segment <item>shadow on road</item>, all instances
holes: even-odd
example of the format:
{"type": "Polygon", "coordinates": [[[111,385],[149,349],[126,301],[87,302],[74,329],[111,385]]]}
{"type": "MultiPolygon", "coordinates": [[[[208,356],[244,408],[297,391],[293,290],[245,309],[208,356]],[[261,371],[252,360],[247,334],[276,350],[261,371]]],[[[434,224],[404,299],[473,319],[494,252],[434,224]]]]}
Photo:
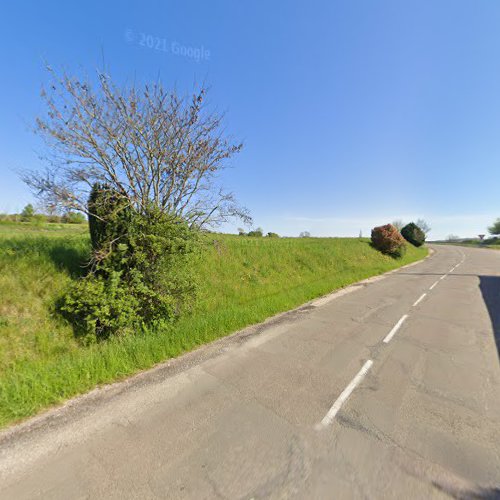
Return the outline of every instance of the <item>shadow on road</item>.
{"type": "Polygon", "coordinates": [[[494,333],[495,341],[497,349],[497,353],[500,360],[500,276],[479,276],[480,283],[479,285],[483,298],[488,310],[494,333]]]}
{"type": "MultiPolygon", "coordinates": [[[[500,276],[484,275],[480,275],[473,273],[451,273],[453,274],[448,274],[447,279],[451,279],[459,277],[477,277],[479,280],[479,287],[489,314],[494,334],[498,357],[500,362],[500,276]]],[[[447,272],[440,273],[398,272],[392,276],[441,276],[447,272]]]]}

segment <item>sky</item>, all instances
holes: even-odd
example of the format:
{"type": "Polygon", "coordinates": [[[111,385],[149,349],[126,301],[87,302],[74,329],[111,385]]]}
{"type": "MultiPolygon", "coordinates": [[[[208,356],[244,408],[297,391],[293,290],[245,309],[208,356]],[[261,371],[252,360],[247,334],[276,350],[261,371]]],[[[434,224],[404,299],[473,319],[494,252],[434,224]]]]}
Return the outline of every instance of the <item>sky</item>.
{"type": "MultiPolygon", "coordinates": [[[[313,236],[368,236],[371,228],[400,218],[406,222],[423,217],[433,229],[429,238],[438,239],[453,234],[464,237],[486,232],[486,228],[500,213],[498,190],[500,181],[500,2],[485,0],[452,0],[238,1],[221,0],[145,1],[11,2],[3,4],[0,27],[4,42],[0,45],[1,76],[0,109],[0,212],[16,212],[35,199],[19,179],[19,169],[42,168],[40,140],[31,132],[35,117],[45,112],[40,96],[41,86],[49,80],[44,63],[79,74],[92,74],[104,66],[118,83],[152,81],[160,77],[164,84],[188,92],[197,81],[210,83],[210,101],[215,108],[226,111],[226,129],[246,145],[219,179],[253,215],[255,227],[292,236],[308,230],[313,236]]],[[[236,231],[239,221],[223,226],[223,231],[236,231]]]]}

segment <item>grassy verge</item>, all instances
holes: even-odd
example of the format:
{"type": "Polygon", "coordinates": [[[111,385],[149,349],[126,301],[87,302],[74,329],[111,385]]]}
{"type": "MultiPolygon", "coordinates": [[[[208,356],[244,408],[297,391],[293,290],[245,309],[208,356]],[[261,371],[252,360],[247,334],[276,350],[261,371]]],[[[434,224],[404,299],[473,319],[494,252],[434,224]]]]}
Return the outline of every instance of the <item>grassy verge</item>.
{"type": "Polygon", "coordinates": [[[334,238],[292,238],[270,239],[211,234],[206,237],[206,248],[199,264],[200,297],[195,311],[168,329],[160,332],[146,332],[85,347],[74,337],[71,327],[54,312],[54,303],[70,282],[83,272],[82,264],[88,256],[89,239],[85,229],[78,227],[50,228],[14,225],[0,227],[0,426],[32,415],[44,408],[89,390],[97,385],[117,380],[275,314],[295,307],[314,298],[357,281],[423,258],[428,250],[411,248],[402,260],[394,260],[375,251],[365,239],[334,238]]]}

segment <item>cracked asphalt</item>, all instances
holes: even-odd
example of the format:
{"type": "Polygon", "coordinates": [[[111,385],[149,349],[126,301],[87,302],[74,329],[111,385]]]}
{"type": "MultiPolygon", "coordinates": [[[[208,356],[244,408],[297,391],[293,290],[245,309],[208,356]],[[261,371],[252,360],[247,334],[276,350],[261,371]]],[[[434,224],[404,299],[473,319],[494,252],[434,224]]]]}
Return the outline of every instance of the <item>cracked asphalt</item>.
{"type": "Polygon", "coordinates": [[[500,341],[500,251],[434,245],[434,254],[423,262],[351,288],[335,296],[322,299],[165,364],[128,381],[95,392],[0,434],[0,499],[131,498],[247,499],[271,498],[500,498],[500,370],[498,348],[500,341]],[[374,362],[327,425],[317,427],[367,360],[374,362]],[[383,340],[404,315],[409,315],[387,343],[383,340]]]}

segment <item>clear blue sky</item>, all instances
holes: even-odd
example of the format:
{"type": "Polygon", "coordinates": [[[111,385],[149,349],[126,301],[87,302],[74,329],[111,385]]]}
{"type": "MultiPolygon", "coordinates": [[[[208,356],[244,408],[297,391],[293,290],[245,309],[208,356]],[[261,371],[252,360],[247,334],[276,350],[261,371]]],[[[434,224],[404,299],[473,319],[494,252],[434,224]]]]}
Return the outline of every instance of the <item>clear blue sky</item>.
{"type": "Polygon", "coordinates": [[[0,18],[2,67],[0,101],[0,211],[17,211],[33,199],[14,172],[17,168],[42,166],[36,155],[40,143],[28,130],[36,115],[43,111],[39,95],[41,84],[47,80],[43,63],[89,73],[104,63],[118,81],[155,79],[159,74],[165,83],[187,91],[195,80],[207,80],[212,86],[211,102],[228,112],[227,128],[247,145],[222,180],[254,214],[255,226],[293,236],[306,229],[314,235],[358,235],[360,228],[366,235],[372,226],[396,219],[426,218],[433,228],[432,237],[437,238],[453,233],[463,236],[475,235],[500,214],[500,2],[483,0],[346,1],[172,1],[85,1],[7,2],[0,18]],[[168,53],[140,46],[140,32],[167,40],[168,53]],[[171,53],[173,41],[185,47],[205,48],[203,61],[171,53]]]}

